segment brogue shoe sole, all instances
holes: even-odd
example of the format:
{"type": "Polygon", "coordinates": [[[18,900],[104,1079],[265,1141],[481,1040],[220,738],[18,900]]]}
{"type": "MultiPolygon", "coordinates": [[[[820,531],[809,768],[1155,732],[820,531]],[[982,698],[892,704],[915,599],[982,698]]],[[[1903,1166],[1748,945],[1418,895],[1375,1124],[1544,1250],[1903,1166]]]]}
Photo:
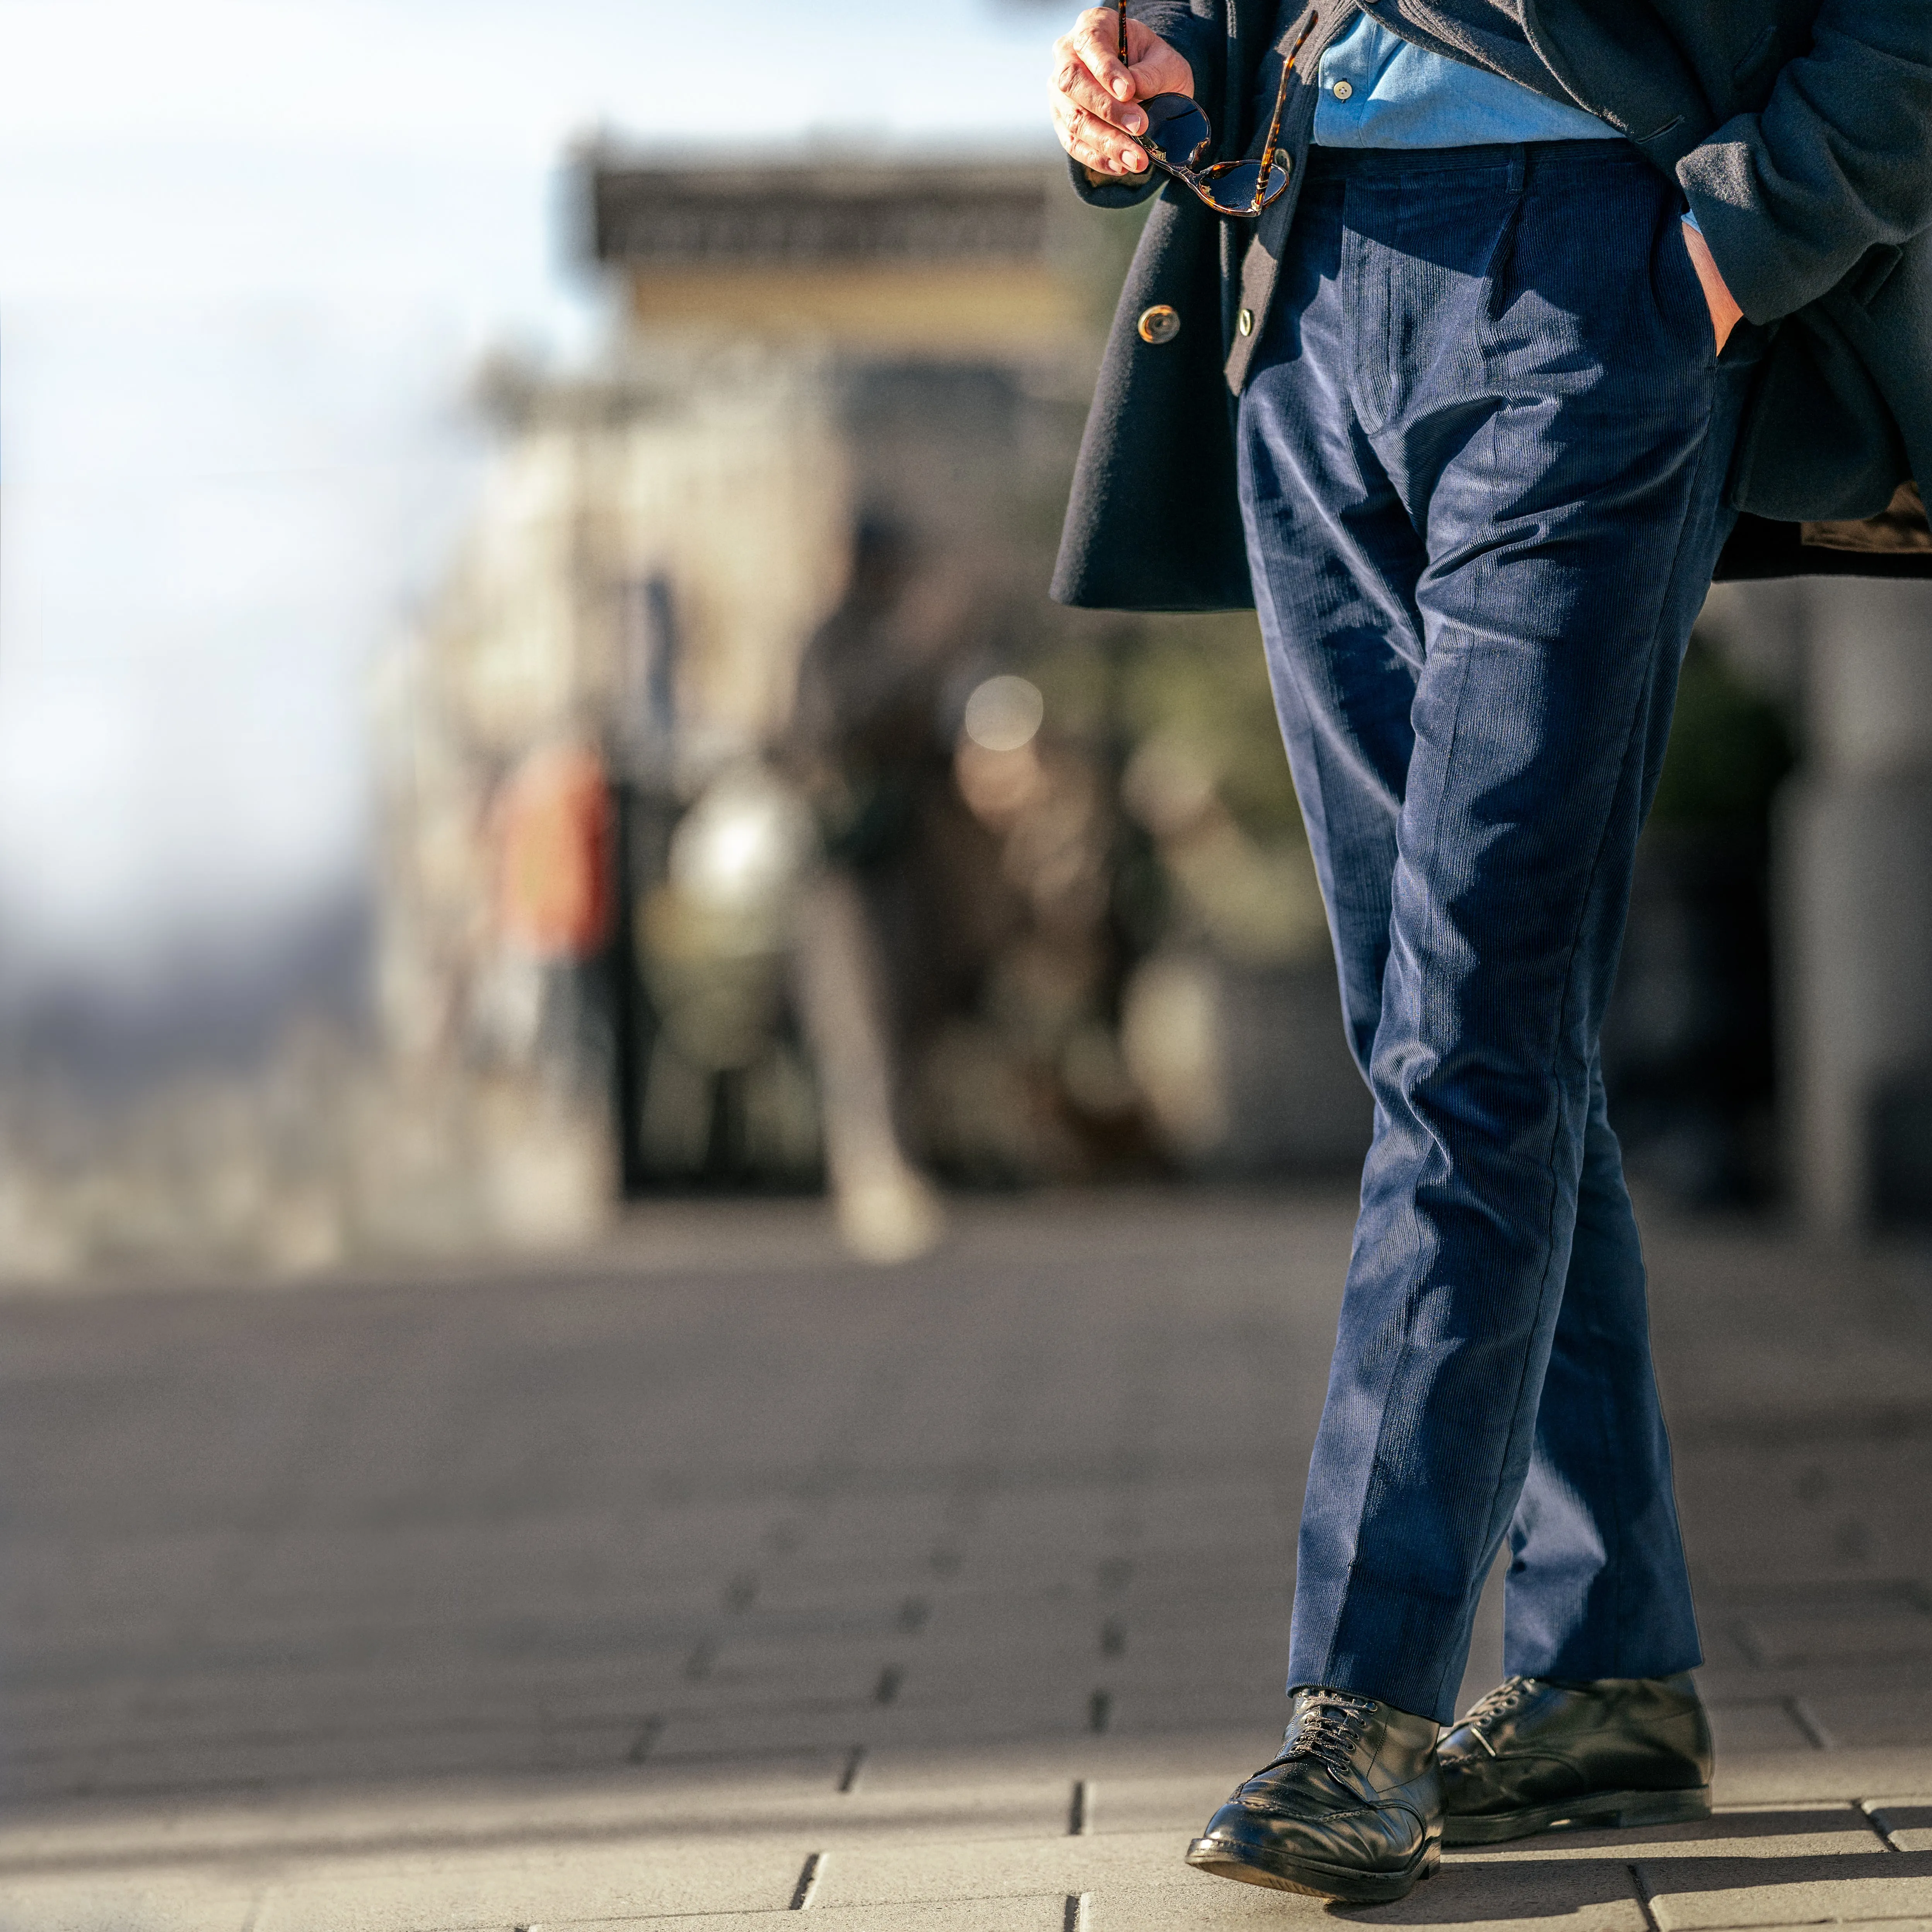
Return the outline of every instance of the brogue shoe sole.
{"type": "Polygon", "coordinates": [[[1443,1844],[1449,1847],[1496,1844],[1550,1831],[1625,1828],[1696,1821],[1709,1817],[1712,1807],[1708,1786],[1670,1791],[1616,1791],[1599,1792],[1561,1803],[1491,1814],[1448,1814],[1444,1820],[1443,1844]]]}

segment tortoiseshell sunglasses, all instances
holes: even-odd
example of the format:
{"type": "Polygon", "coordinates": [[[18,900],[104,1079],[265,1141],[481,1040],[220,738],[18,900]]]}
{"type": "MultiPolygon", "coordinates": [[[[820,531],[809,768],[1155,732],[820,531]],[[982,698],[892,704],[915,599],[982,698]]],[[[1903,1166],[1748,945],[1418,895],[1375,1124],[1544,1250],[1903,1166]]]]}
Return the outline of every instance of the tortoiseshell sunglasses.
{"type": "MultiPolygon", "coordinates": [[[[1288,164],[1278,153],[1280,134],[1289,80],[1301,48],[1317,23],[1318,15],[1311,13],[1285,60],[1267,140],[1261,158],[1220,162],[1197,171],[1196,164],[1212,142],[1212,128],[1204,111],[1192,98],[1181,94],[1163,93],[1139,103],[1148,124],[1134,140],[1156,166],[1185,186],[1210,209],[1223,216],[1239,218],[1256,218],[1283,193],[1288,182],[1288,164]]],[[[1116,0],[1118,26],[1118,56],[1124,67],[1128,64],[1126,0],[1116,0]]]]}

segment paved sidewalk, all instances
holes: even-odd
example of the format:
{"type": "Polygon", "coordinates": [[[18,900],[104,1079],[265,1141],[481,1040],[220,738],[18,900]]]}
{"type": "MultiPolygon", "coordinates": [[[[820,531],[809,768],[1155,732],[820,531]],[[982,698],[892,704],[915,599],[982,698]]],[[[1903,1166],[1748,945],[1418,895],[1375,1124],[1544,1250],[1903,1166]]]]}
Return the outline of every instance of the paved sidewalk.
{"type": "MultiPolygon", "coordinates": [[[[1279,1736],[1292,1534],[1350,1229],[1346,1200],[1152,1195],[970,1204],[947,1252],[902,1270],[844,1264],[809,1204],[662,1211],[572,1265],[309,1286],[142,1288],[0,1304],[0,1926],[10,1932],[404,1932],[682,1922],[694,1932],[742,1932],[804,1910],[827,1932],[1166,1932],[1322,1918],[1321,1904],[1202,1879],[1180,1862],[1182,1841],[1279,1736]]],[[[1833,1257],[1764,1232],[1700,1226],[1652,1232],[1657,1326],[1723,1752],[1720,1816],[1707,1826],[1556,1836],[1449,1858],[1440,1877],[1370,1922],[1656,1932],[1831,1922],[1932,1927],[1932,1276],[1907,1255],[1833,1257]]],[[[1468,1690],[1487,1688],[1499,1644],[1490,1603],[1468,1690]]]]}

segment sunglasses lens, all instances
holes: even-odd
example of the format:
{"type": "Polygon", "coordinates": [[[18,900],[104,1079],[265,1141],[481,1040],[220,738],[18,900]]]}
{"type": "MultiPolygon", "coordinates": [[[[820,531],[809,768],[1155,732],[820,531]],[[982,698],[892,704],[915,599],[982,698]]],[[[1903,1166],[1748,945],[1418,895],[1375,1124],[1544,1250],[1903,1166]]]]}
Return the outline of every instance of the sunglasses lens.
{"type": "Polygon", "coordinates": [[[1140,104],[1148,118],[1148,127],[1139,138],[1144,146],[1151,148],[1168,166],[1191,168],[1211,141],[1211,130],[1207,116],[1190,97],[1171,93],[1155,96],[1140,104]]]}
{"type": "Polygon", "coordinates": [[[1272,202],[1285,190],[1288,181],[1287,166],[1278,160],[1270,167],[1266,181],[1262,182],[1259,161],[1250,160],[1220,164],[1204,171],[1199,178],[1202,193],[1218,212],[1232,215],[1249,215],[1272,202]]]}

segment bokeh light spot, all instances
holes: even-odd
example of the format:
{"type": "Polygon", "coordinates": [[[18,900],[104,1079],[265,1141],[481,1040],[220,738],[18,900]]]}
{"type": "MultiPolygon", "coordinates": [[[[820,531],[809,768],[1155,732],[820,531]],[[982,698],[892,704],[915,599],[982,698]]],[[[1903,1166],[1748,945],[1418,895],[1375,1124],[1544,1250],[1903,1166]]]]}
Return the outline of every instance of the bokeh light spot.
{"type": "Polygon", "coordinates": [[[966,704],[963,726],[968,737],[984,749],[996,752],[1016,751],[1028,745],[1038,732],[1044,717],[1044,699],[1039,688],[1025,679],[1004,674],[984,681],[973,691],[966,704]]]}

